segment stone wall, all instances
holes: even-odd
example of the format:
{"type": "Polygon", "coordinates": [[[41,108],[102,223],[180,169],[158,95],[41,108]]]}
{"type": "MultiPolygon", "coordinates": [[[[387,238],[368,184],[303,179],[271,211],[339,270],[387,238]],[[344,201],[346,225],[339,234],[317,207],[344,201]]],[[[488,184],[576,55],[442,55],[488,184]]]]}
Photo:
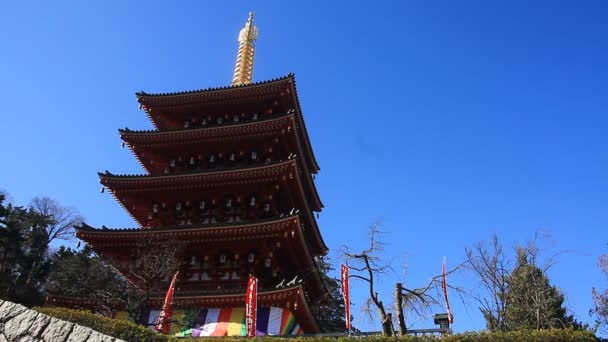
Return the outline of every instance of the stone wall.
{"type": "Polygon", "coordinates": [[[95,331],[89,328],[42,314],[18,304],[6,301],[0,300],[0,342],[17,341],[32,342],[36,341],[69,342],[124,342],[124,341],[95,331]]]}

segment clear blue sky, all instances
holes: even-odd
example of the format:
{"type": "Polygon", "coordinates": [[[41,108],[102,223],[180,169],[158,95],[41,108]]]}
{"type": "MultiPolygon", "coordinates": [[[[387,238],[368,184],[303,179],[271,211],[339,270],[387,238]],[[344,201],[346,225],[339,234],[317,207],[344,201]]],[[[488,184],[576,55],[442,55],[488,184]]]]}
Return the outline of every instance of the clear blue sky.
{"type": "MultiPolygon", "coordinates": [[[[257,82],[295,72],[302,107],[321,171],[316,184],[326,207],[318,221],[335,262],[339,245],[347,244],[356,250],[365,246],[368,225],[383,217],[388,257],[394,258],[397,270],[405,259],[408,269],[406,284],[414,287],[439,272],[444,255],[452,265],[464,258],[464,248],[497,232],[507,246],[530,239],[539,228],[551,237],[543,244],[550,252],[569,250],[549,273],[551,280],[565,292],[568,307],[583,321],[588,321],[592,286],[608,287],[595,263],[599,255],[607,252],[608,232],[608,3],[604,1],[480,1],[308,2],[276,1],[168,2],[146,1],[51,2],[7,1],[0,3],[0,143],[2,150],[0,185],[20,204],[35,196],[49,196],[79,209],[92,226],[134,227],[134,223],[109,194],[101,194],[96,172],[139,173],[143,171],[127,149],[121,149],[117,128],[151,129],[144,112],[137,111],[134,91],[167,92],[228,85],[231,80],[239,31],[252,9],[259,29],[254,77],[257,82]]],[[[454,300],[455,330],[482,329],[484,324],[475,304],[467,309],[454,300]]],[[[391,302],[392,286],[401,276],[383,278],[384,302],[391,302]]],[[[363,303],[363,284],[352,281],[355,304],[363,303]]],[[[454,277],[451,282],[475,288],[477,284],[469,277],[454,277]]],[[[417,327],[429,326],[430,322],[409,321],[417,327]]],[[[353,324],[368,327],[359,316],[353,324]]]]}

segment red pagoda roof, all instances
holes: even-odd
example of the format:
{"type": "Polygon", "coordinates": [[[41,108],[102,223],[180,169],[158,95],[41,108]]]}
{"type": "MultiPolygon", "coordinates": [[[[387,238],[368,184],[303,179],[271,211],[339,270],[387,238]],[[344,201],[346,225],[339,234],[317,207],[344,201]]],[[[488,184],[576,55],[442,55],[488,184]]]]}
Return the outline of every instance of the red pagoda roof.
{"type": "Polygon", "coordinates": [[[155,126],[157,125],[155,118],[151,114],[151,112],[165,113],[179,111],[186,107],[193,106],[216,105],[219,103],[241,101],[248,98],[257,98],[264,95],[268,96],[283,93],[287,93],[291,95],[291,100],[296,109],[297,128],[301,129],[305,147],[307,161],[311,167],[312,173],[317,173],[320,169],[314,155],[301,111],[295,83],[295,76],[291,73],[284,77],[271,80],[244,85],[222,87],[180,92],[149,94],[142,91],[135,94],[138,100],[155,126]]]}
{"type": "Polygon", "coordinates": [[[142,145],[167,144],[165,143],[180,144],[189,144],[193,142],[204,142],[232,140],[242,140],[248,137],[264,136],[274,134],[288,127],[293,120],[293,115],[284,115],[276,118],[245,123],[228,123],[218,126],[195,128],[187,128],[171,130],[148,130],[138,131],[123,129],[119,129],[121,139],[130,144],[142,145]]]}
{"type": "MultiPolygon", "coordinates": [[[[122,139],[129,143],[129,147],[144,169],[149,171],[145,164],[139,156],[134,150],[134,147],[145,147],[153,145],[166,147],[166,143],[178,144],[208,143],[213,141],[228,140],[242,140],[248,137],[254,137],[275,134],[285,130],[294,123],[294,113],[276,118],[255,122],[222,126],[193,129],[184,129],[165,131],[151,130],[143,131],[119,130],[122,139]]],[[[311,176],[309,170],[305,169],[305,181],[309,195],[314,204],[313,210],[319,211],[323,206],[318,193],[311,176]]],[[[295,139],[299,153],[303,154],[302,147],[299,142],[299,139],[295,139]]],[[[306,163],[302,163],[302,167],[306,167],[306,163]]]]}
{"type": "MultiPolygon", "coordinates": [[[[225,186],[237,185],[241,187],[250,184],[274,183],[281,180],[293,179],[298,189],[297,194],[305,194],[298,170],[296,159],[255,167],[228,169],[221,171],[207,171],[188,174],[155,176],[147,175],[115,175],[108,172],[99,174],[101,183],[112,190],[112,194],[116,199],[135,220],[143,225],[143,219],[137,216],[130,210],[130,206],[123,202],[121,194],[130,193],[138,193],[154,191],[176,191],[188,189],[212,189],[225,186]]],[[[308,215],[308,221],[311,225],[314,239],[313,248],[315,254],[325,254],[328,249],[323,240],[316,222],[310,210],[320,211],[321,207],[320,202],[313,202],[314,207],[309,209],[309,204],[305,197],[301,197],[303,205],[302,211],[308,215]]]]}
{"type": "MultiPolygon", "coordinates": [[[[294,257],[294,262],[303,262],[306,271],[317,270],[305,238],[299,214],[289,216],[277,219],[258,220],[257,222],[243,223],[229,223],[209,225],[196,225],[161,227],[145,229],[137,228],[110,229],[106,227],[96,228],[83,224],[75,227],[77,237],[87,242],[96,252],[112,250],[119,246],[122,251],[130,250],[140,239],[152,237],[159,239],[166,239],[175,238],[179,240],[187,241],[190,245],[212,245],[216,246],[224,242],[233,243],[243,243],[247,241],[254,242],[260,240],[272,239],[283,240],[292,248],[291,253],[294,257]]],[[[317,271],[308,273],[307,279],[312,275],[312,281],[316,286],[312,287],[317,296],[322,295],[324,286],[317,271]]]]}

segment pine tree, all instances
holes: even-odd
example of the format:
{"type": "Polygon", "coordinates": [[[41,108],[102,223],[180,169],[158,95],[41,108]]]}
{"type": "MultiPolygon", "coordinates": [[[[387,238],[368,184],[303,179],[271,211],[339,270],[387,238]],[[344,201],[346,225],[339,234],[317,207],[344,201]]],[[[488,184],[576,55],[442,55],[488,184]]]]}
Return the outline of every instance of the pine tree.
{"type": "Polygon", "coordinates": [[[22,207],[4,204],[5,195],[0,192],[0,298],[20,303],[29,306],[41,304],[44,300],[44,289],[50,264],[46,255],[48,248],[47,241],[48,237],[45,228],[48,224],[48,218],[33,211],[22,207]]]}
{"type": "Polygon", "coordinates": [[[566,308],[562,306],[565,298],[558,288],[550,284],[549,279],[545,273],[531,261],[529,255],[524,248],[517,248],[517,263],[509,278],[508,304],[506,308],[506,314],[507,330],[564,328],[568,327],[581,328],[580,324],[574,320],[572,316],[566,314],[566,308]]]}
{"type": "Polygon", "coordinates": [[[316,318],[321,331],[325,333],[336,332],[345,332],[345,310],[343,298],[340,289],[341,285],[339,280],[330,276],[329,277],[329,272],[334,270],[326,257],[319,260],[319,268],[321,272],[321,276],[328,291],[326,297],[316,306],[312,308],[313,313],[316,318]]]}

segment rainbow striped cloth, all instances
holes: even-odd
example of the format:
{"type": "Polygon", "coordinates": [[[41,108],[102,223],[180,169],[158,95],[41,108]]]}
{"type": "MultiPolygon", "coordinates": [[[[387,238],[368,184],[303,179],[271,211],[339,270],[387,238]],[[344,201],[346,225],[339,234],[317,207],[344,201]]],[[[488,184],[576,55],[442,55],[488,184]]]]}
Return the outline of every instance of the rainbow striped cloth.
{"type": "MultiPolygon", "coordinates": [[[[244,308],[194,308],[183,310],[175,310],[172,315],[172,319],[178,322],[171,325],[171,334],[180,337],[230,336],[245,336],[246,332],[245,327],[245,312],[244,308]]],[[[293,314],[289,309],[274,307],[265,307],[257,309],[257,328],[256,333],[259,336],[274,335],[297,335],[303,333],[293,314]]],[[[159,310],[151,310],[148,321],[152,324],[159,314],[159,310]]]]}

